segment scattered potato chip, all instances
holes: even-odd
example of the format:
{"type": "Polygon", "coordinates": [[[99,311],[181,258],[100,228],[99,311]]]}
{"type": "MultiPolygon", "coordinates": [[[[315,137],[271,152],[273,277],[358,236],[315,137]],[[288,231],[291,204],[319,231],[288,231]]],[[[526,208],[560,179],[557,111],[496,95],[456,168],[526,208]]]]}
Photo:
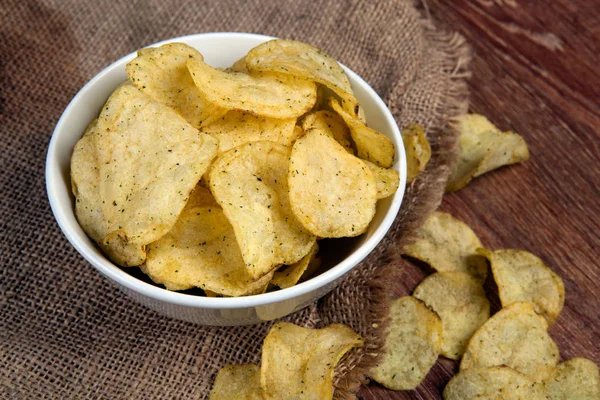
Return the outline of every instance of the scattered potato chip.
{"type": "Polygon", "coordinates": [[[462,271],[470,274],[481,282],[485,281],[487,274],[487,263],[486,258],[478,254],[476,250],[482,246],[480,241],[468,225],[447,213],[436,211],[430,215],[424,224],[417,232],[417,237],[415,241],[404,248],[404,254],[422,261],[428,264],[434,269],[441,272],[450,271],[462,271]]]}
{"type": "Polygon", "coordinates": [[[407,182],[410,183],[424,170],[431,156],[431,147],[425,135],[423,126],[416,124],[411,124],[402,129],[402,136],[406,154],[407,166],[407,182]]]}
{"type": "Polygon", "coordinates": [[[209,400],[262,400],[264,399],[260,385],[260,366],[251,364],[244,364],[242,365],[228,365],[222,368],[215,379],[209,398],[209,400]]]}
{"type": "Polygon", "coordinates": [[[244,56],[234,63],[229,69],[231,71],[236,72],[249,73],[246,63],[246,56],[244,56]]]}
{"type": "Polygon", "coordinates": [[[282,289],[294,286],[298,282],[305,272],[310,264],[315,258],[318,251],[318,245],[316,242],[309,252],[309,253],[296,263],[288,266],[285,266],[275,272],[271,281],[270,284],[274,285],[282,289]]]}
{"type": "Polygon", "coordinates": [[[413,296],[421,300],[429,307],[439,315],[442,321],[443,329],[442,341],[440,354],[451,359],[458,360],[464,352],[468,341],[475,331],[486,322],[490,314],[490,305],[482,286],[479,282],[468,274],[463,272],[438,272],[427,277],[420,283],[414,291],[413,296]]]}
{"type": "Polygon", "coordinates": [[[344,120],[350,131],[351,137],[354,142],[357,152],[358,157],[369,161],[381,167],[388,168],[392,166],[394,159],[395,150],[392,141],[386,136],[366,126],[361,120],[345,111],[336,100],[332,98],[330,104],[334,111],[344,120]]]}
{"type": "Polygon", "coordinates": [[[442,340],[442,322],[437,314],[428,309],[422,302],[411,296],[405,296],[392,301],[390,307],[390,322],[383,357],[379,365],[370,371],[371,378],[388,388],[394,390],[412,390],[420,384],[437,360],[442,340]]]}
{"type": "Polygon", "coordinates": [[[376,194],[377,199],[382,199],[388,197],[392,195],[397,191],[399,184],[399,174],[396,170],[385,168],[380,167],[368,161],[364,160],[363,161],[369,168],[373,174],[376,180],[377,196],[376,194]]]}
{"type": "Polygon", "coordinates": [[[271,271],[278,265],[296,263],[310,251],[316,240],[315,236],[306,230],[293,214],[290,205],[287,180],[290,152],[290,148],[273,142],[260,141],[248,143],[232,149],[218,157],[209,170],[209,181],[210,189],[232,225],[245,262],[250,275],[257,279],[271,271]]]}
{"type": "Polygon", "coordinates": [[[235,72],[226,72],[211,67],[204,63],[202,56],[195,56],[188,59],[187,64],[195,84],[203,96],[210,102],[219,107],[231,110],[247,111],[256,115],[282,119],[298,117],[310,110],[316,102],[316,87],[313,82],[287,77],[265,74],[257,75],[235,72]]]}
{"type": "Polygon", "coordinates": [[[538,383],[548,378],[558,363],[560,356],[557,345],[547,333],[548,324],[545,318],[535,313],[532,303],[523,302],[513,304],[501,310],[493,316],[480,328],[474,333],[469,342],[460,365],[461,370],[470,368],[499,366],[504,365],[512,368],[528,376],[538,383]]]}
{"type": "Polygon", "coordinates": [[[350,131],[344,122],[336,113],[325,110],[321,110],[308,114],[302,121],[302,129],[306,132],[314,128],[318,129],[322,132],[326,133],[332,137],[350,153],[355,154],[350,140],[350,131]]]}
{"type": "Polygon", "coordinates": [[[341,99],[344,110],[356,117],[358,113],[358,102],[354,96],[348,78],[343,69],[336,60],[327,55],[322,51],[305,43],[289,40],[276,39],[264,43],[250,50],[246,58],[247,67],[252,71],[272,72],[302,78],[322,84],[335,93],[341,99]]]}
{"type": "Polygon", "coordinates": [[[317,236],[325,238],[356,236],[365,232],[375,213],[377,188],[373,174],[361,160],[350,154],[329,135],[313,128],[295,142],[291,155],[288,177],[291,207],[295,215],[305,228],[317,236]]]}
{"type": "Polygon", "coordinates": [[[451,192],[460,189],[468,184],[474,178],[499,167],[529,160],[529,151],[526,143],[521,136],[513,132],[501,132],[482,115],[474,114],[467,114],[461,118],[459,125],[459,157],[447,184],[446,191],[451,192]]]}
{"type": "Polygon", "coordinates": [[[537,313],[545,316],[551,326],[554,322],[564,306],[565,291],[562,279],[543,263],[537,256],[522,250],[497,250],[492,252],[488,250],[480,249],[480,253],[485,255],[489,259],[493,275],[497,285],[500,299],[503,307],[518,302],[527,301],[533,304],[537,313]]]}
{"type": "Polygon", "coordinates": [[[257,116],[244,112],[234,110],[229,112],[216,121],[202,128],[201,131],[214,137],[219,140],[219,153],[222,153],[240,145],[250,142],[265,140],[276,142],[285,145],[291,145],[296,138],[295,124],[296,118],[282,119],[278,119],[261,116],[257,116]]]}
{"type": "Polygon", "coordinates": [[[264,341],[261,365],[261,385],[266,399],[295,399],[299,400],[308,399],[331,399],[333,394],[333,378],[335,366],[346,352],[355,347],[362,347],[363,339],[346,325],[334,324],[322,329],[311,329],[300,327],[290,323],[279,322],[272,327],[264,341]]]}
{"type": "Polygon", "coordinates": [[[127,64],[126,69],[129,78],[133,85],[155,100],[175,109],[192,125],[197,128],[221,117],[227,110],[213,105],[205,100],[195,85],[186,64],[189,56],[202,57],[198,51],[184,43],[169,43],[156,48],[148,48],[138,52],[138,57],[127,64]]]}
{"type": "Polygon", "coordinates": [[[596,400],[600,399],[600,374],[598,366],[590,360],[583,358],[574,358],[567,361],[560,363],[545,383],[545,387],[549,395],[552,400],[596,400]]]}
{"type": "Polygon", "coordinates": [[[141,268],[154,282],[165,285],[168,290],[183,290],[195,287],[222,295],[237,296],[260,293],[272,277],[270,273],[255,281],[253,276],[248,273],[231,225],[220,208],[210,196],[210,192],[206,188],[198,187],[191,194],[190,199],[173,228],[164,236],[148,246],[146,262],[141,268]]]}
{"type": "Polygon", "coordinates": [[[548,398],[542,386],[538,384],[523,374],[508,367],[500,366],[498,367],[478,368],[474,368],[461,371],[451,379],[445,388],[443,394],[444,400],[466,400],[470,399],[489,400],[547,400],[548,398]]]}

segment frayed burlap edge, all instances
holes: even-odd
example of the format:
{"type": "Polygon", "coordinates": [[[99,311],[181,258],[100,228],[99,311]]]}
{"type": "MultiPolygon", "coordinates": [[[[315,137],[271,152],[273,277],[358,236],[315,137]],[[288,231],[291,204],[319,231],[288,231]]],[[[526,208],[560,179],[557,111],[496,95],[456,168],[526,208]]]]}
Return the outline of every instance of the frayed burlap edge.
{"type": "MultiPolygon", "coordinates": [[[[368,282],[369,302],[369,320],[373,322],[365,336],[365,346],[362,350],[363,355],[354,367],[343,364],[336,368],[335,399],[354,399],[361,385],[368,383],[370,369],[377,365],[385,348],[390,301],[394,296],[394,284],[399,278],[401,269],[405,262],[401,256],[401,249],[414,240],[414,234],[430,214],[437,209],[441,202],[450,170],[457,156],[457,133],[455,125],[458,116],[467,112],[468,106],[468,88],[466,80],[470,75],[468,68],[471,58],[471,50],[462,35],[437,28],[425,4],[420,21],[428,45],[444,55],[443,75],[447,88],[437,107],[441,120],[426,133],[432,148],[432,157],[426,168],[417,179],[407,187],[402,208],[388,235],[384,241],[384,251],[378,260],[381,266],[368,282]]],[[[398,121],[401,110],[397,107],[402,91],[391,93],[387,101],[388,105],[398,121]]]]}

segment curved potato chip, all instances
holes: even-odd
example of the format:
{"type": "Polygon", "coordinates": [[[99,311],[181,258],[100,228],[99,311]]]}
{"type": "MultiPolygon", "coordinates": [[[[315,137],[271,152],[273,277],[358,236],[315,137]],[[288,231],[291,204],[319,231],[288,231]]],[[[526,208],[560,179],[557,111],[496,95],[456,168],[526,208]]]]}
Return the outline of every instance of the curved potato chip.
{"type": "Polygon", "coordinates": [[[583,358],[574,358],[559,364],[552,374],[545,383],[545,387],[549,395],[552,400],[595,400],[600,399],[600,372],[598,366],[590,360],[583,358]]]}
{"type": "Polygon", "coordinates": [[[294,399],[298,400],[309,399],[331,399],[333,394],[333,378],[335,366],[346,352],[355,347],[362,347],[363,339],[347,326],[339,324],[333,324],[321,329],[309,329],[284,322],[280,322],[273,325],[264,341],[261,363],[261,385],[266,399],[294,399]]]}
{"type": "Polygon", "coordinates": [[[381,167],[388,168],[392,166],[394,159],[395,150],[392,141],[386,136],[366,126],[361,120],[345,111],[336,100],[332,98],[329,103],[333,109],[344,121],[348,127],[356,148],[358,157],[369,161],[381,167]]]}
{"type": "Polygon", "coordinates": [[[376,184],[374,176],[367,166],[359,159],[345,151],[343,147],[327,134],[316,129],[312,129],[295,142],[291,153],[288,177],[291,207],[298,220],[310,231],[319,237],[330,238],[360,235],[365,232],[375,213],[376,199],[376,184]]]}
{"type": "Polygon", "coordinates": [[[534,305],[536,312],[546,317],[551,326],[560,313],[564,305],[565,291],[562,279],[543,263],[537,256],[522,250],[497,250],[492,252],[488,250],[480,249],[480,253],[485,255],[489,259],[494,279],[498,287],[499,295],[503,308],[515,302],[528,301],[534,305]]]}
{"type": "Polygon", "coordinates": [[[450,380],[443,392],[443,396],[445,400],[465,400],[469,399],[490,400],[547,400],[548,398],[542,386],[538,384],[525,375],[508,367],[499,366],[501,367],[478,368],[474,368],[461,371],[450,380]]]}
{"type": "Polygon", "coordinates": [[[406,153],[407,167],[407,182],[410,183],[424,170],[431,156],[431,147],[425,135],[423,126],[416,124],[411,124],[402,129],[402,137],[406,153]]]}
{"type": "Polygon", "coordinates": [[[429,307],[439,315],[442,321],[443,329],[442,341],[440,354],[451,359],[458,360],[464,352],[468,341],[475,331],[486,322],[490,314],[490,304],[480,283],[468,274],[461,272],[438,272],[427,277],[420,283],[414,291],[413,296],[421,300],[429,307]]]}
{"type": "Polygon", "coordinates": [[[248,273],[232,227],[221,209],[211,197],[207,189],[198,186],[191,195],[188,203],[173,228],[159,240],[148,245],[146,262],[141,269],[156,283],[165,285],[168,290],[183,290],[195,287],[199,287],[206,291],[228,296],[239,296],[260,293],[272,277],[272,272],[257,280],[248,273]]]}
{"type": "Polygon", "coordinates": [[[250,275],[257,279],[271,271],[278,265],[296,263],[310,251],[316,240],[315,236],[306,230],[293,214],[290,205],[287,180],[290,152],[290,148],[273,142],[261,141],[244,144],[232,149],[217,158],[208,172],[210,189],[232,225],[245,262],[250,275]]]}
{"type": "Polygon", "coordinates": [[[429,264],[434,269],[441,272],[450,271],[460,271],[468,273],[481,282],[485,281],[487,274],[487,262],[485,258],[477,253],[477,249],[481,247],[481,243],[469,226],[447,213],[436,211],[429,216],[424,225],[418,229],[416,241],[404,247],[404,254],[429,264]]]}
{"type": "Polygon", "coordinates": [[[343,69],[336,60],[329,56],[319,49],[305,43],[291,40],[274,39],[257,46],[249,51],[246,57],[247,67],[252,71],[269,72],[297,77],[320,83],[335,93],[342,101],[343,108],[352,115],[358,116],[358,102],[353,94],[349,80],[343,69]]]}
{"type": "Polygon", "coordinates": [[[285,145],[291,145],[296,138],[295,126],[296,118],[282,119],[278,119],[261,116],[257,116],[244,112],[234,110],[229,112],[216,121],[202,128],[201,131],[214,137],[219,140],[219,153],[222,153],[240,145],[250,142],[265,140],[276,142],[285,145]]]}
{"type": "Polygon", "coordinates": [[[318,129],[322,132],[326,133],[332,137],[350,153],[355,154],[350,140],[350,131],[342,119],[338,115],[333,112],[325,110],[321,110],[308,114],[302,121],[302,129],[306,132],[314,128],[318,129]]]}
{"type": "Polygon", "coordinates": [[[126,69],[129,78],[133,85],[155,100],[175,109],[192,125],[197,128],[221,117],[227,110],[213,105],[205,100],[195,85],[186,64],[189,56],[202,57],[198,51],[184,43],[169,43],[156,48],[148,48],[138,52],[138,57],[127,64],[126,69]]]}
{"type": "Polygon", "coordinates": [[[260,385],[260,366],[251,364],[244,364],[240,365],[228,365],[222,368],[217,375],[214,382],[213,387],[209,396],[209,400],[229,400],[233,399],[240,400],[260,400],[264,399],[260,385]]]}
{"type": "Polygon", "coordinates": [[[282,289],[294,286],[298,282],[305,272],[310,264],[314,260],[319,248],[316,242],[309,252],[309,253],[296,263],[288,266],[285,266],[274,273],[270,284],[274,285],[282,289]]]}
{"type": "Polygon", "coordinates": [[[467,114],[462,117],[459,124],[459,157],[448,181],[446,191],[451,192],[460,189],[468,184],[474,178],[499,167],[529,160],[529,151],[526,143],[521,136],[513,132],[501,132],[482,115],[474,114],[467,114]]]}
{"type": "Polygon", "coordinates": [[[428,309],[422,302],[411,296],[405,296],[392,301],[390,307],[390,322],[383,357],[379,365],[370,371],[370,375],[375,381],[392,390],[412,390],[420,384],[437,360],[442,340],[442,322],[437,314],[428,309]]]}
{"type": "Polygon", "coordinates": [[[211,67],[203,62],[202,57],[195,56],[187,60],[187,65],[196,86],[205,98],[216,106],[230,110],[246,111],[258,115],[281,119],[298,117],[310,110],[316,102],[316,85],[312,82],[292,78],[265,74],[261,75],[250,75],[243,73],[222,71],[211,67]]]}
{"type": "Polygon", "coordinates": [[[236,72],[249,73],[246,63],[246,55],[235,62],[229,69],[229,71],[236,72]]]}
{"type": "Polygon", "coordinates": [[[396,170],[379,167],[369,161],[363,160],[363,162],[369,167],[375,178],[376,182],[377,196],[376,194],[377,199],[382,199],[388,197],[392,195],[397,191],[399,184],[399,174],[396,170]]]}
{"type": "Polygon", "coordinates": [[[515,303],[501,310],[493,316],[480,328],[474,333],[469,342],[460,365],[461,370],[471,368],[497,366],[506,365],[528,376],[537,382],[545,380],[552,372],[558,363],[560,356],[557,345],[547,333],[548,324],[544,318],[536,313],[531,303],[524,302],[522,303],[515,303]]]}

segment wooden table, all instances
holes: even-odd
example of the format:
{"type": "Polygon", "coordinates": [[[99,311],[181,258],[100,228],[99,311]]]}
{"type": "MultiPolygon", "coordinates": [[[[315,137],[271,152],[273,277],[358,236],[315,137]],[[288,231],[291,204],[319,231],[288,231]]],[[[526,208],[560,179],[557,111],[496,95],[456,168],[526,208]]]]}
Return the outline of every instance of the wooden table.
{"type": "MultiPolygon", "coordinates": [[[[427,7],[437,20],[462,33],[473,47],[475,54],[471,67],[471,111],[484,114],[502,129],[512,129],[524,136],[529,145],[532,158],[524,164],[503,168],[476,179],[467,187],[445,197],[441,208],[468,223],[489,249],[518,248],[533,252],[562,277],[566,288],[565,308],[550,333],[558,344],[563,360],[578,356],[587,357],[600,365],[600,97],[600,10],[597,0],[461,0],[429,1],[427,7]]],[[[441,357],[421,386],[415,391],[393,392],[373,383],[361,389],[359,399],[439,399],[445,385],[458,368],[458,363],[441,357]]],[[[409,265],[397,290],[399,295],[408,295],[425,275],[417,266],[409,265]]]]}

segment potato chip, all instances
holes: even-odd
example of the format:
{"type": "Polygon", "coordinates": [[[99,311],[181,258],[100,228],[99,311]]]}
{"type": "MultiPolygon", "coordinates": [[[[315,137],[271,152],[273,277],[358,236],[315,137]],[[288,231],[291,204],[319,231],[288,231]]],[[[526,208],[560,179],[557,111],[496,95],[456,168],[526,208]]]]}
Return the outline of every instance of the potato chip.
{"type": "Polygon", "coordinates": [[[375,177],[377,193],[376,195],[377,199],[382,199],[388,197],[392,195],[397,191],[399,184],[399,173],[395,170],[386,168],[382,168],[368,161],[364,160],[363,161],[369,168],[375,177]]]}
{"type": "Polygon", "coordinates": [[[244,56],[234,63],[229,69],[229,71],[236,72],[249,73],[246,63],[246,56],[244,56]]]}
{"type": "Polygon", "coordinates": [[[438,272],[427,277],[420,283],[414,291],[413,296],[421,300],[429,307],[439,315],[442,321],[443,329],[442,341],[440,354],[451,359],[458,360],[464,352],[468,341],[475,331],[486,322],[490,314],[490,305],[485,293],[481,284],[467,273],[461,272],[438,272]]]}
{"type": "Polygon", "coordinates": [[[295,124],[296,118],[282,119],[277,119],[261,116],[256,116],[245,112],[237,111],[230,111],[216,121],[202,128],[201,131],[214,137],[219,140],[219,153],[222,153],[240,145],[250,142],[265,140],[276,142],[285,145],[291,145],[296,138],[295,124]]]}
{"type": "Polygon", "coordinates": [[[383,357],[379,365],[371,370],[370,374],[373,379],[389,389],[396,390],[412,390],[420,384],[437,360],[442,340],[442,322],[437,314],[428,309],[422,302],[411,296],[405,296],[392,301],[390,307],[390,322],[383,357]]]}
{"type": "Polygon", "coordinates": [[[309,252],[309,253],[296,263],[288,266],[285,266],[275,272],[271,281],[270,284],[282,289],[294,286],[300,279],[310,264],[314,260],[318,250],[318,245],[316,242],[309,252]]]}
{"type": "Polygon", "coordinates": [[[271,271],[278,265],[296,263],[310,251],[316,240],[315,236],[306,230],[293,214],[290,205],[287,180],[290,148],[273,142],[261,141],[248,143],[232,149],[217,158],[208,172],[210,189],[233,227],[245,263],[250,275],[257,279],[271,271]]]}
{"type": "Polygon", "coordinates": [[[487,260],[476,252],[477,248],[481,247],[481,243],[469,226],[447,213],[436,211],[429,216],[424,225],[418,229],[416,241],[404,247],[404,254],[422,261],[428,264],[434,269],[441,272],[450,271],[462,271],[470,274],[481,282],[485,281],[487,274],[487,260]]]}
{"type": "Polygon", "coordinates": [[[375,178],[370,170],[361,160],[350,154],[330,136],[316,129],[312,129],[295,142],[291,155],[288,177],[291,207],[298,220],[312,233],[322,238],[331,238],[360,235],[365,232],[375,213],[377,194],[375,178]]]}
{"type": "Polygon", "coordinates": [[[319,49],[299,41],[275,39],[264,43],[250,50],[246,58],[247,67],[252,71],[269,72],[302,78],[322,84],[335,93],[341,99],[344,110],[356,117],[359,111],[358,102],[354,96],[349,80],[343,69],[336,60],[327,55],[319,49]]]}
{"type": "Polygon", "coordinates": [[[425,135],[423,126],[416,124],[411,124],[402,129],[402,137],[406,153],[407,167],[407,182],[410,183],[424,170],[431,156],[431,147],[425,135]]]}
{"type": "Polygon", "coordinates": [[[522,250],[497,250],[492,252],[488,250],[480,249],[480,253],[488,257],[494,278],[498,287],[499,296],[503,307],[518,302],[527,301],[533,304],[537,313],[543,315],[548,321],[551,326],[560,313],[564,305],[565,291],[562,279],[544,264],[542,260],[530,253],[522,250]]]}
{"type": "Polygon", "coordinates": [[[333,394],[333,378],[335,366],[346,352],[355,347],[362,347],[363,339],[346,325],[334,324],[322,329],[311,329],[300,327],[290,323],[280,322],[273,325],[264,341],[261,365],[261,385],[266,399],[294,399],[298,400],[311,399],[317,400],[326,399],[331,399],[333,394]]]}
{"type": "Polygon", "coordinates": [[[272,272],[255,281],[253,276],[248,273],[232,227],[221,209],[210,196],[210,191],[198,186],[191,195],[190,199],[173,228],[159,240],[148,245],[146,263],[141,268],[155,283],[164,284],[168,290],[183,290],[195,287],[226,296],[239,296],[260,293],[268,283],[272,276],[272,272]]]}
{"type": "Polygon", "coordinates": [[[220,370],[215,379],[209,398],[209,400],[262,400],[264,399],[260,385],[260,366],[251,364],[243,364],[241,365],[227,365],[220,370]]]}
{"type": "Polygon", "coordinates": [[[501,310],[493,316],[480,328],[474,333],[469,342],[460,365],[461,370],[471,368],[498,366],[504,365],[512,368],[539,382],[549,377],[558,363],[560,357],[557,345],[547,333],[548,324],[545,318],[535,313],[532,303],[522,302],[513,304],[501,310]]]}
{"type": "Polygon", "coordinates": [[[474,368],[461,371],[451,379],[445,388],[443,394],[444,400],[465,400],[469,399],[490,400],[547,400],[548,398],[542,385],[538,384],[525,375],[508,367],[500,366],[498,367],[478,368],[474,368]]]}
{"type": "Polygon", "coordinates": [[[455,191],[465,186],[474,178],[499,167],[528,160],[529,154],[527,144],[521,136],[513,132],[501,132],[482,115],[474,114],[467,114],[461,118],[459,125],[459,157],[447,184],[446,191],[450,192],[455,191]]]}
{"type": "Polygon", "coordinates": [[[545,387],[549,395],[552,400],[596,400],[600,399],[600,374],[598,366],[590,360],[583,358],[574,358],[567,361],[560,363],[545,383],[545,387]]]}
{"type": "Polygon", "coordinates": [[[208,101],[219,107],[231,110],[247,111],[256,115],[282,119],[298,117],[310,110],[316,102],[316,87],[313,82],[286,77],[265,74],[257,75],[235,72],[226,72],[211,67],[204,63],[202,56],[195,56],[187,60],[187,66],[198,89],[208,101]]]}
{"type": "Polygon", "coordinates": [[[350,139],[350,131],[342,119],[336,113],[325,110],[321,110],[308,114],[302,121],[302,127],[305,132],[307,132],[311,129],[316,128],[323,132],[328,134],[332,137],[350,153],[355,154],[350,139]]]}
{"type": "Polygon", "coordinates": [[[381,167],[388,168],[392,166],[394,159],[395,150],[392,141],[386,136],[368,127],[359,119],[344,111],[340,105],[335,99],[331,99],[330,104],[337,114],[344,120],[350,131],[351,137],[355,145],[358,157],[369,161],[381,167]]]}
{"type": "Polygon", "coordinates": [[[129,78],[133,85],[155,100],[175,109],[192,125],[197,128],[221,117],[227,110],[213,105],[205,100],[195,85],[186,64],[189,56],[202,57],[198,51],[184,43],[169,43],[156,48],[148,48],[138,52],[138,57],[127,64],[126,69],[129,78]]]}

